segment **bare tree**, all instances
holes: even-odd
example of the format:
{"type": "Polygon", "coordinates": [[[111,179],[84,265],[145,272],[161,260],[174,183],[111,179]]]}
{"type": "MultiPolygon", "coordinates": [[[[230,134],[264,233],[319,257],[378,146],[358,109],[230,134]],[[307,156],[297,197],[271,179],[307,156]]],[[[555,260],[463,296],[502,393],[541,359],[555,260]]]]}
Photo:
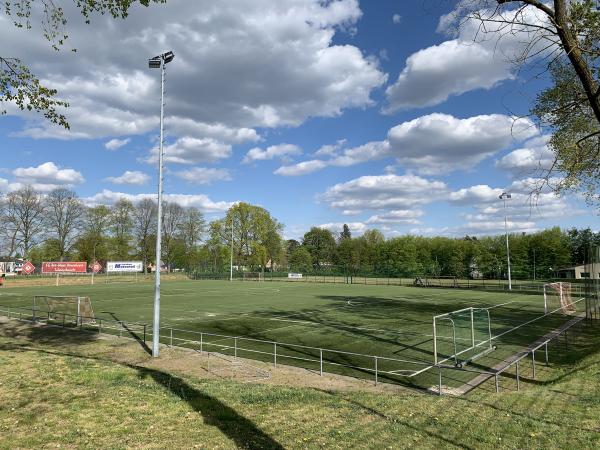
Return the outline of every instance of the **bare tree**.
{"type": "Polygon", "coordinates": [[[30,249],[38,243],[42,236],[44,227],[44,203],[41,195],[34,190],[31,186],[27,186],[11,193],[7,195],[5,210],[5,216],[10,226],[15,232],[14,236],[16,247],[21,249],[23,257],[27,259],[30,249]]]}
{"type": "Polygon", "coordinates": [[[0,222],[2,225],[0,228],[0,238],[2,241],[4,255],[11,257],[14,256],[17,249],[18,243],[17,236],[19,228],[19,224],[15,217],[10,214],[7,207],[8,201],[6,198],[0,199],[0,222]]]}
{"type": "Polygon", "coordinates": [[[62,261],[71,248],[82,226],[85,208],[82,202],[77,198],[77,194],[73,191],[65,188],[57,188],[50,192],[44,201],[45,207],[45,221],[47,226],[50,230],[50,235],[54,237],[57,241],[60,259],[62,261]]]}
{"type": "Polygon", "coordinates": [[[153,246],[155,234],[157,208],[157,204],[153,201],[149,199],[143,199],[136,205],[132,214],[133,220],[133,230],[137,244],[138,252],[143,261],[144,267],[144,272],[147,272],[147,266],[153,254],[153,246]]]}
{"type": "Polygon", "coordinates": [[[176,203],[165,202],[162,211],[163,215],[162,220],[162,250],[169,272],[171,271],[171,264],[173,260],[180,229],[184,218],[185,209],[176,203]]]}

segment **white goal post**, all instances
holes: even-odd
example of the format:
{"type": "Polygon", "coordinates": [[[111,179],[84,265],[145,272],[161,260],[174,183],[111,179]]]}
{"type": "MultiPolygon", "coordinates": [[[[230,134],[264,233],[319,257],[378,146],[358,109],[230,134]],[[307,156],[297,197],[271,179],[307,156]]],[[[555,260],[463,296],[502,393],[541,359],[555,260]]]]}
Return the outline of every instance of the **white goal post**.
{"type": "Polygon", "coordinates": [[[95,317],[90,298],[85,296],[57,296],[39,295],[33,297],[33,309],[34,319],[39,313],[46,314],[48,319],[65,321],[66,322],[74,322],[78,326],[88,323],[95,323],[95,317]]]}
{"type": "Polygon", "coordinates": [[[547,314],[559,310],[566,315],[570,315],[576,312],[576,308],[571,295],[571,283],[565,282],[555,282],[551,283],[547,283],[543,285],[544,307],[544,313],[547,314]]]}
{"type": "Polygon", "coordinates": [[[480,357],[486,355],[497,348],[492,343],[491,324],[489,310],[485,308],[476,308],[470,307],[438,315],[433,317],[433,347],[434,365],[440,365],[449,360],[453,360],[456,367],[461,367],[480,357]],[[463,359],[458,357],[464,355],[463,359]]]}

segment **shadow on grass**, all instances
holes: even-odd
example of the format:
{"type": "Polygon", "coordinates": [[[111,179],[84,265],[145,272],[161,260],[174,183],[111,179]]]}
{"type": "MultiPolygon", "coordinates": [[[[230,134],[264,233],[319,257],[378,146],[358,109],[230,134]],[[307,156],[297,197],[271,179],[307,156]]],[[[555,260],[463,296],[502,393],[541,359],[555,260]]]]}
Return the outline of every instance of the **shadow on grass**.
{"type": "Polygon", "coordinates": [[[103,311],[102,313],[109,314],[115,321],[120,322],[123,329],[141,346],[144,351],[150,355],[152,354],[152,351],[145,341],[145,340],[140,337],[138,333],[129,326],[126,322],[122,322],[115,313],[107,311],[103,311]]]}
{"type": "Polygon", "coordinates": [[[1,323],[0,328],[0,334],[7,337],[25,339],[34,343],[39,343],[49,346],[57,346],[56,350],[49,350],[16,343],[0,344],[0,350],[26,352],[33,352],[77,359],[111,363],[134,370],[139,378],[143,379],[150,378],[157,384],[187,403],[195,411],[201,415],[205,424],[216,427],[239,448],[262,449],[281,449],[285,448],[250,420],[222,402],[218,399],[203,392],[179,377],[157,369],[147,368],[124,362],[118,362],[107,358],[85,355],[64,351],[64,347],[86,344],[94,340],[89,338],[86,333],[74,333],[59,328],[33,327],[28,331],[21,325],[16,327],[9,323],[1,323]]]}

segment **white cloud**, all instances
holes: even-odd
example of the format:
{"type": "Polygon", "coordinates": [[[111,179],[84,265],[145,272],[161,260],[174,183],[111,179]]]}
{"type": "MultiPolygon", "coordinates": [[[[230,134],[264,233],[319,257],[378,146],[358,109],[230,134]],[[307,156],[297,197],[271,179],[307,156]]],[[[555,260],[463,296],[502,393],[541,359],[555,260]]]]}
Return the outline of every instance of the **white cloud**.
{"type": "Polygon", "coordinates": [[[420,222],[417,218],[424,216],[424,211],[417,209],[411,209],[407,210],[392,210],[384,213],[371,216],[366,222],[368,224],[419,224],[420,222]]]}
{"type": "Polygon", "coordinates": [[[399,14],[393,14],[392,18],[392,22],[395,24],[397,24],[401,23],[402,19],[401,15],[399,14]]]}
{"type": "Polygon", "coordinates": [[[8,180],[4,179],[5,178],[0,178],[0,192],[6,192],[9,188],[9,184],[8,180]]]}
{"type": "MultiPolygon", "coordinates": [[[[454,12],[441,17],[438,31],[444,32],[453,31],[454,39],[417,51],[407,58],[405,66],[394,83],[386,89],[387,105],[383,111],[390,114],[395,111],[436,105],[445,101],[451,96],[478,89],[491,89],[503,80],[514,79],[513,64],[526,51],[538,59],[548,55],[552,48],[544,49],[548,44],[548,39],[535,39],[534,35],[540,31],[532,27],[516,26],[511,30],[499,21],[490,21],[482,28],[479,21],[466,19],[469,14],[484,6],[486,2],[476,1],[467,6],[465,2],[459,2],[454,12]]],[[[516,20],[531,23],[543,26],[548,20],[534,8],[525,7],[516,20]]],[[[483,17],[490,17],[492,10],[501,11],[493,1],[489,11],[479,9],[483,17]]],[[[504,16],[511,20],[511,13],[507,13],[504,16]]],[[[501,19],[502,13],[494,18],[501,19]]]]}
{"type": "MultiPolygon", "coordinates": [[[[184,207],[196,207],[205,213],[222,213],[231,207],[235,203],[222,201],[216,202],[211,200],[207,195],[201,194],[165,194],[163,197],[164,201],[177,203],[184,207]]],[[[90,197],[83,199],[85,203],[91,206],[101,204],[105,204],[110,205],[115,203],[121,199],[126,199],[134,203],[147,198],[156,200],[156,194],[132,194],[112,191],[105,189],[104,190],[90,197]]]]}
{"type": "MultiPolygon", "coordinates": [[[[205,138],[199,139],[188,137],[178,138],[173,144],[164,146],[164,158],[165,162],[170,163],[184,164],[209,163],[216,162],[230,157],[232,153],[232,149],[231,145],[225,144],[210,138],[205,138]]],[[[152,149],[149,157],[144,160],[152,165],[158,161],[158,156],[159,148],[157,146],[152,149]]]]}
{"type": "Polygon", "coordinates": [[[525,143],[523,148],[516,149],[500,159],[496,163],[496,167],[509,171],[516,177],[539,174],[543,172],[547,172],[553,165],[555,158],[554,153],[548,148],[547,143],[550,136],[542,136],[536,139],[533,139],[525,143]]]}
{"type": "Polygon", "coordinates": [[[334,233],[338,233],[342,231],[344,224],[346,224],[350,230],[354,237],[362,235],[368,228],[367,224],[360,222],[351,222],[347,223],[325,223],[317,226],[320,228],[324,228],[334,233]]]}
{"type": "MultiPolygon", "coordinates": [[[[45,122],[27,122],[21,134],[33,137],[72,138],[94,138],[144,134],[156,129],[158,122],[159,71],[149,71],[145,64],[146,56],[131,58],[131,54],[153,56],[167,44],[175,53],[175,60],[168,68],[166,105],[167,109],[166,130],[177,137],[208,138],[227,144],[259,140],[256,129],[299,125],[311,117],[332,117],[340,115],[345,109],[372,105],[371,92],[385,83],[387,76],[379,67],[376,59],[363,54],[355,45],[334,45],[334,35],[353,30],[362,14],[357,0],[322,1],[318,0],[254,0],[229,0],[225,2],[170,0],[167,4],[146,8],[134,3],[126,22],[94,15],[91,27],[78,20],[69,22],[69,44],[77,47],[77,54],[53,51],[40,33],[16,29],[8,24],[0,27],[0,42],[16,54],[27,55],[34,73],[42,73],[44,85],[59,90],[59,95],[73,105],[67,112],[72,131],[66,131],[45,122]]],[[[76,13],[73,5],[65,5],[66,16],[76,13]]],[[[9,113],[32,117],[13,108],[9,113]]]]}
{"type": "Polygon", "coordinates": [[[15,183],[11,184],[11,189],[17,189],[26,185],[31,185],[36,189],[42,191],[48,191],[60,187],[73,187],[74,185],[83,183],[85,180],[81,173],[72,169],[62,169],[52,162],[47,162],[34,167],[18,168],[12,172],[16,179],[15,183]]]}
{"type": "Polygon", "coordinates": [[[107,181],[114,184],[125,185],[143,185],[147,184],[150,180],[150,176],[142,172],[138,171],[125,171],[121,176],[115,177],[107,177],[106,180],[107,181]]]}
{"type": "Polygon", "coordinates": [[[194,184],[205,185],[211,184],[217,181],[228,181],[232,179],[228,169],[223,169],[199,167],[190,168],[192,169],[176,172],[175,175],[180,178],[194,184]]]}
{"type": "Polygon", "coordinates": [[[495,202],[499,202],[499,197],[503,191],[502,189],[492,188],[487,185],[477,185],[466,188],[462,188],[457,191],[450,193],[449,198],[450,202],[460,204],[466,204],[475,205],[483,203],[495,202]]]}
{"type": "Polygon", "coordinates": [[[424,174],[448,173],[454,170],[468,170],[486,158],[507,147],[515,140],[523,140],[538,133],[537,129],[529,119],[515,119],[509,116],[496,114],[475,116],[463,120],[450,115],[434,113],[406,122],[391,129],[388,134],[390,152],[396,156],[400,164],[411,167],[424,174]]]}
{"type": "Polygon", "coordinates": [[[430,180],[414,175],[390,175],[363,176],[344,183],[339,183],[329,188],[319,197],[333,208],[346,210],[389,209],[407,209],[415,206],[442,200],[447,191],[446,184],[440,181],[430,180]]]}
{"type": "Polygon", "coordinates": [[[301,148],[293,144],[287,144],[283,144],[273,145],[264,150],[257,147],[250,149],[247,153],[242,162],[245,164],[249,164],[258,161],[272,160],[276,158],[285,160],[293,156],[300,155],[303,153],[301,148]]]}
{"type": "Polygon", "coordinates": [[[126,145],[130,142],[131,138],[126,138],[128,139],[112,139],[105,143],[104,145],[106,149],[113,151],[118,149],[126,145]]]}
{"type": "Polygon", "coordinates": [[[345,149],[331,146],[319,151],[323,155],[328,155],[330,159],[315,159],[281,167],[274,172],[279,175],[290,176],[305,175],[330,166],[346,167],[369,161],[385,158],[396,157],[399,164],[426,175],[448,173],[457,170],[469,170],[490,156],[510,146],[514,141],[518,142],[523,141],[539,133],[537,127],[528,119],[519,119],[500,114],[482,115],[461,119],[447,114],[433,113],[400,124],[390,129],[386,140],[369,142],[356,147],[345,149]]]}

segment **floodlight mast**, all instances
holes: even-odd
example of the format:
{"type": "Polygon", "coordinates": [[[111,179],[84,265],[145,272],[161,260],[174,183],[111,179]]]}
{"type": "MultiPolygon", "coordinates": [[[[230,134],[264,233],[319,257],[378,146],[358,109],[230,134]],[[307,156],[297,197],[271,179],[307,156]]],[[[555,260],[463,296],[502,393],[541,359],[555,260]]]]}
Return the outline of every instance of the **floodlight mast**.
{"type": "Polygon", "coordinates": [[[511,194],[504,192],[498,197],[504,202],[504,215],[505,229],[506,245],[507,253],[508,275],[508,289],[512,291],[511,269],[510,256],[509,245],[508,232],[507,219],[506,200],[511,199],[511,194]]]}
{"type": "Polygon", "coordinates": [[[158,186],[157,229],[156,246],[155,286],[153,325],[153,336],[152,357],[159,357],[160,322],[160,282],[161,260],[162,211],[163,177],[164,135],[164,114],[165,68],[166,64],[172,61],[174,57],[173,51],[170,51],[154,57],[149,60],[149,68],[161,68],[161,96],[160,119],[159,163],[158,186]]]}

